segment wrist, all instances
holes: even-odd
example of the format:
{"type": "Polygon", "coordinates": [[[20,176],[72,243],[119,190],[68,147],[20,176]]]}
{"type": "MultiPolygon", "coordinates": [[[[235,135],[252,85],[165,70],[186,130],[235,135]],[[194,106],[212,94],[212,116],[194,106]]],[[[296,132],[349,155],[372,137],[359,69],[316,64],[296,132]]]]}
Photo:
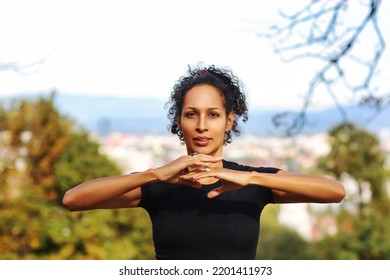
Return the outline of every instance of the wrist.
{"type": "Polygon", "coordinates": [[[251,171],[249,177],[249,184],[252,185],[263,185],[262,182],[263,175],[260,173],[255,171],[251,171]]]}
{"type": "Polygon", "coordinates": [[[148,183],[152,183],[155,182],[160,181],[159,173],[158,173],[157,169],[149,168],[151,169],[149,169],[145,171],[144,170],[144,174],[148,182],[148,183]]]}

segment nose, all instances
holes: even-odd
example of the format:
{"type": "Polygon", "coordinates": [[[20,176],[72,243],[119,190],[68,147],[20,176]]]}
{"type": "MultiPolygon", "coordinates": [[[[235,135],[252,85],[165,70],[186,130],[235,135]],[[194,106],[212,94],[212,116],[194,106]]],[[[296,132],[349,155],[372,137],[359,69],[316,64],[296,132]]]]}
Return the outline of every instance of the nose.
{"type": "Polygon", "coordinates": [[[198,132],[202,132],[207,131],[207,118],[205,117],[206,116],[200,115],[198,119],[198,120],[197,124],[196,129],[198,132]]]}

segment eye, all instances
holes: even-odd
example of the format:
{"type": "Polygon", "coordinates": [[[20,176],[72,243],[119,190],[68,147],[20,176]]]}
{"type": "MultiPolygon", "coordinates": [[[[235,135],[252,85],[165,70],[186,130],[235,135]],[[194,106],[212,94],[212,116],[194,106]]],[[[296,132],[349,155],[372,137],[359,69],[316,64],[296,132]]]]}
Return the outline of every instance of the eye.
{"type": "Polygon", "coordinates": [[[210,112],[209,116],[213,118],[217,118],[221,115],[217,112],[210,112]]]}
{"type": "Polygon", "coordinates": [[[188,118],[192,118],[196,116],[196,113],[192,111],[188,111],[190,112],[185,112],[184,116],[188,118]]]}

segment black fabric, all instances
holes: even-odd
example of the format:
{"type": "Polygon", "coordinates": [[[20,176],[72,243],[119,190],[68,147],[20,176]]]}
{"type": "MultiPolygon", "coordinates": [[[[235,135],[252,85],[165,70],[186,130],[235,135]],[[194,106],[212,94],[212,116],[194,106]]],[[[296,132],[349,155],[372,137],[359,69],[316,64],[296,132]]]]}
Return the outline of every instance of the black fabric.
{"type": "MultiPolygon", "coordinates": [[[[221,185],[219,181],[211,185],[205,185],[200,189],[195,189],[185,185],[158,182],[142,186],[142,196],[140,206],[147,210],[150,216],[153,227],[153,238],[157,259],[255,259],[259,232],[260,215],[264,206],[273,202],[271,189],[257,186],[248,186],[238,190],[226,192],[213,199],[205,197],[209,191],[221,185]]],[[[276,173],[279,169],[261,167],[257,168],[240,165],[233,162],[223,161],[224,168],[245,171],[254,171],[266,173],[276,173]]]]}

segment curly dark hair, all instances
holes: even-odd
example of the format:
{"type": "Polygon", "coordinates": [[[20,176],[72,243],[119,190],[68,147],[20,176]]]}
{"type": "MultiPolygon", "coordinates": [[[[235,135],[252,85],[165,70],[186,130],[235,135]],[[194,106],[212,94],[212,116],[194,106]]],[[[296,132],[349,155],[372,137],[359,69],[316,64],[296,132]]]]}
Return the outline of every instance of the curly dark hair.
{"type": "MultiPolygon", "coordinates": [[[[242,89],[243,87],[239,79],[229,69],[217,68],[213,65],[206,67],[202,67],[198,65],[195,69],[188,66],[188,73],[186,76],[182,76],[175,84],[169,100],[165,106],[169,106],[168,117],[170,124],[168,128],[172,134],[177,134],[182,142],[184,141],[183,133],[181,131],[177,122],[177,116],[180,116],[182,112],[184,99],[187,92],[196,85],[209,85],[215,87],[223,94],[225,103],[226,113],[234,112],[235,119],[231,130],[238,136],[240,135],[240,132],[237,120],[241,118],[244,123],[248,120],[248,107],[245,94],[242,89]]],[[[225,132],[224,141],[224,145],[231,143],[232,141],[231,131],[225,132]]]]}

